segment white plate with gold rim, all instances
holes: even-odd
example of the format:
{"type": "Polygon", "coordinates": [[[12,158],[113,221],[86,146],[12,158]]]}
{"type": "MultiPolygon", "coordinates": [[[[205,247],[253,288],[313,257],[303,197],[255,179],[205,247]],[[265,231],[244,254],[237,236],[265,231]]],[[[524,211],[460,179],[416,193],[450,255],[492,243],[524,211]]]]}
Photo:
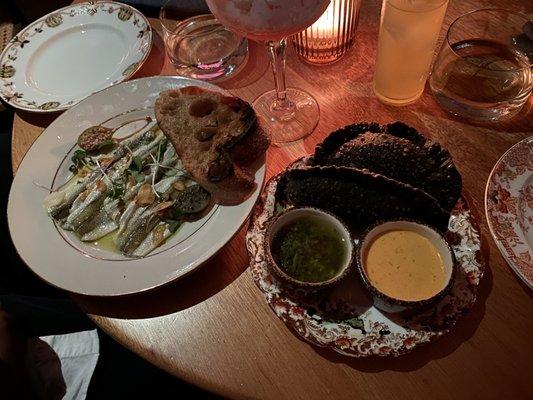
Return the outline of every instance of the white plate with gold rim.
{"type": "Polygon", "coordinates": [[[223,91],[215,85],[187,78],[175,77],[149,77],[122,83],[94,94],[59,116],[39,137],[29,149],[20,165],[12,185],[8,207],[8,218],[11,237],[20,256],[33,271],[50,284],[75,293],[103,296],[115,296],[135,293],[154,288],[184,276],[197,268],[225,245],[246,221],[260,193],[265,175],[264,162],[255,173],[256,190],[248,199],[236,206],[216,206],[205,216],[198,221],[186,223],[160,247],[144,258],[136,259],[128,258],[101,247],[79,241],[74,235],[60,229],[47,214],[42,204],[48,192],[43,187],[59,188],[69,177],[69,160],[79,134],[88,127],[105,123],[110,127],[121,125],[126,121],[132,121],[131,130],[138,129],[136,121],[148,116],[154,117],[153,107],[156,99],[161,91],[189,86],[198,86],[213,90],[223,91]]]}
{"type": "Polygon", "coordinates": [[[150,51],[152,43],[152,32],[148,20],[139,11],[127,5],[115,2],[104,1],[93,3],[88,2],[71,5],[55,11],[30,24],[15,36],[0,55],[0,95],[4,101],[16,108],[34,112],[53,112],[67,109],[93,93],[127,79],[133,75],[146,59],[150,51]]]}

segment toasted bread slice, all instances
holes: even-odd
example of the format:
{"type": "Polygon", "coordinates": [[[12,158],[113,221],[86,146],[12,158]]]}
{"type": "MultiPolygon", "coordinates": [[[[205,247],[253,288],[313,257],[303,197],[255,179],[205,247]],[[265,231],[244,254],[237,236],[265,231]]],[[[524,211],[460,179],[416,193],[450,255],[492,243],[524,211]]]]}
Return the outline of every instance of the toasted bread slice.
{"type": "Polygon", "coordinates": [[[413,219],[427,223],[441,230],[445,231],[449,218],[449,213],[441,207],[436,199],[422,190],[369,171],[348,167],[326,166],[308,166],[299,164],[284,172],[277,185],[276,200],[282,204],[300,207],[314,207],[326,210],[342,218],[354,232],[360,232],[377,221],[401,218],[413,219]]]}
{"type": "Polygon", "coordinates": [[[238,98],[196,87],[187,87],[180,89],[169,90],[161,93],[155,104],[156,119],[161,129],[173,144],[187,171],[207,190],[211,193],[217,203],[225,205],[239,204],[248,198],[255,188],[252,166],[259,158],[263,157],[270,143],[269,138],[259,125],[254,111],[249,104],[238,98]]]}
{"type": "Polygon", "coordinates": [[[452,210],[461,194],[462,186],[461,177],[453,162],[450,153],[438,144],[425,137],[414,129],[400,122],[386,125],[370,124],[365,123],[347,126],[332,133],[316,148],[313,161],[314,165],[330,165],[350,167],[368,170],[409,185],[421,189],[438,200],[442,207],[448,211],[452,210]]]}

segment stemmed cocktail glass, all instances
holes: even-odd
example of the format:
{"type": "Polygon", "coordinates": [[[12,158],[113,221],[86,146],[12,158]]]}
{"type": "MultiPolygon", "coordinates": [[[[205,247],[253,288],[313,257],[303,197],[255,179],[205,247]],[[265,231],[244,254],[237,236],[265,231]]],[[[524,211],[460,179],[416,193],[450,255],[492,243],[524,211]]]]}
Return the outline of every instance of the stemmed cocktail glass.
{"type": "Polygon", "coordinates": [[[285,58],[286,38],[303,30],[314,23],[327,8],[330,0],[207,0],[207,4],[212,12],[222,24],[241,35],[253,40],[266,42],[274,72],[275,90],[264,93],[254,101],[253,106],[263,122],[263,126],[271,135],[273,143],[278,144],[290,142],[300,139],[310,134],[317,125],[319,118],[319,108],[315,99],[308,93],[300,89],[286,87],[285,78],[285,58]]]}

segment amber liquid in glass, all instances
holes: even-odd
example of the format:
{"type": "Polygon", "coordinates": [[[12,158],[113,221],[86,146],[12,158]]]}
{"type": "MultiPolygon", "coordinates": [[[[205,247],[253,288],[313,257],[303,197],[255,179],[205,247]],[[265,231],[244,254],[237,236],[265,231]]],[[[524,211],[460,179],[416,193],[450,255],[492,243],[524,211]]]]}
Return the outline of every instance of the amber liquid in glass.
{"type": "Polygon", "coordinates": [[[488,40],[467,40],[455,43],[451,47],[458,57],[455,61],[448,64],[443,70],[433,75],[431,84],[435,91],[435,96],[453,99],[457,103],[480,107],[492,107],[500,103],[521,100],[530,93],[533,82],[533,75],[529,65],[529,60],[525,54],[515,51],[508,45],[488,40]]]}
{"type": "Polygon", "coordinates": [[[436,44],[449,0],[384,0],[382,11],[376,64],[374,78],[374,92],[381,101],[393,105],[405,105],[416,101],[422,94],[429,71],[436,44]]]}

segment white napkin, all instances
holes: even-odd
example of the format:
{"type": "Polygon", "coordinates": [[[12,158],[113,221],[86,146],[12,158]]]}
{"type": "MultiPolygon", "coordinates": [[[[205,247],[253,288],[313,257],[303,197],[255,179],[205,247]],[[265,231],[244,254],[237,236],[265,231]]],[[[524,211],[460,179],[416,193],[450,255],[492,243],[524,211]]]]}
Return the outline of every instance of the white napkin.
{"type": "Polygon", "coordinates": [[[82,400],[86,398],[88,387],[96,366],[99,355],[99,341],[96,329],[69,334],[46,336],[31,340],[29,344],[29,351],[40,380],[41,386],[48,399],[76,400],[82,400]]]}

